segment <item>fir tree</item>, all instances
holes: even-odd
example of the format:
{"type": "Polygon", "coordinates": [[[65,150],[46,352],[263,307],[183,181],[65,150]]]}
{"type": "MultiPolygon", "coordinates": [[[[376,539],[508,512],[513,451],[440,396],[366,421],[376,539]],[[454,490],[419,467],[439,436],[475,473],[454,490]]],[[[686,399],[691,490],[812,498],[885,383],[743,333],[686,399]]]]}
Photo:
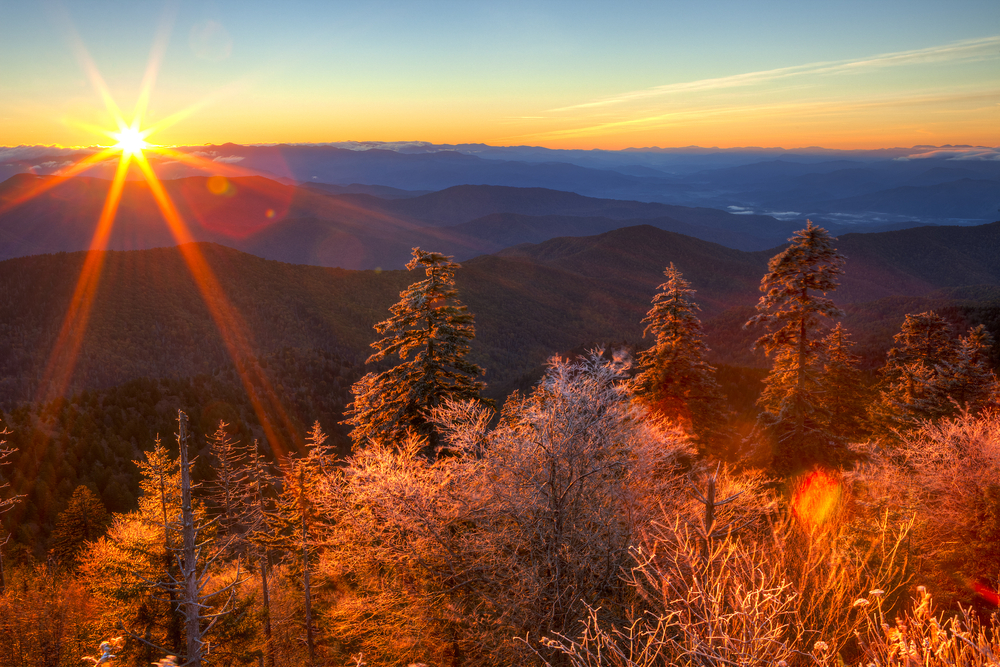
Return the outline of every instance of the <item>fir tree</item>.
{"type": "Polygon", "coordinates": [[[672,262],[664,272],[667,281],[659,286],[659,291],[652,300],[652,307],[642,322],[647,324],[644,334],[654,336],[653,346],[639,354],[639,373],[634,381],[635,394],[654,414],[678,422],[695,435],[696,439],[703,447],[711,434],[717,434],[725,417],[720,392],[714,376],[715,369],[702,358],[709,351],[703,340],[702,326],[697,314],[699,307],[693,300],[695,292],[672,262]]]}
{"type": "Polygon", "coordinates": [[[414,248],[413,259],[406,265],[409,270],[424,268],[427,279],[412,284],[400,294],[400,301],[390,308],[391,318],[375,325],[376,332],[385,336],[371,345],[376,351],[366,362],[374,363],[396,355],[401,363],[381,373],[370,373],[353,385],[354,402],[347,409],[345,423],[354,426],[351,436],[356,447],[374,439],[386,442],[400,441],[409,430],[427,438],[429,454],[434,455],[439,440],[434,426],[429,420],[430,411],[447,400],[476,399],[484,385],[475,379],[484,371],[465,359],[474,336],[473,315],[458,301],[453,272],[460,267],[447,256],[414,248]]]}
{"type": "Polygon", "coordinates": [[[826,358],[823,369],[823,381],[820,404],[825,413],[825,425],[828,432],[840,438],[857,438],[866,436],[866,409],[870,401],[869,392],[859,366],[859,357],[851,352],[851,348],[856,344],[850,339],[850,335],[839,322],[823,341],[826,358]]]}
{"type": "Polygon", "coordinates": [[[765,389],[758,403],[763,409],[758,423],[774,436],[775,446],[774,465],[786,473],[796,468],[820,462],[829,456],[821,441],[830,442],[825,431],[821,396],[823,377],[825,320],[844,315],[825,294],[836,289],[845,258],[834,247],[832,238],[826,230],[808,221],[807,228],[796,232],[790,246],[770,260],[768,270],[759,287],[764,294],[757,305],[758,314],[747,322],[747,326],[761,324],[769,327],[772,331],[757,339],[755,346],[760,347],[775,361],[772,370],[765,380],[765,389]]]}
{"type": "Polygon", "coordinates": [[[229,431],[229,424],[220,420],[217,430],[208,440],[209,449],[214,459],[213,467],[216,474],[215,478],[209,485],[209,498],[218,511],[220,525],[226,535],[236,537],[240,527],[243,508],[239,507],[240,483],[246,474],[245,465],[246,453],[241,450],[229,431]]]}
{"type": "Polygon", "coordinates": [[[110,517],[102,501],[86,486],[80,485],[75,490],[66,508],[57,518],[52,537],[52,553],[58,561],[68,564],[76,560],[79,552],[86,542],[94,541],[103,535],[110,521],[110,517]]]}
{"type": "Polygon", "coordinates": [[[315,499],[318,494],[317,486],[322,474],[326,472],[332,456],[332,449],[324,443],[328,438],[316,421],[306,439],[308,448],[306,456],[301,458],[289,458],[283,467],[283,490],[278,502],[277,514],[274,526],[278,534],[274,540],[277,545],[297,552],[298,564],[301,568],[303,591],[304,622],[306,631],[306,643],[310,665],[314,664],[316,659],[315,636],[312,613],[312,589],[311,582],[312,562],[315,556],[319,517],[315,499]]]}
{"type": "Polygon", "coordinates": [[[897,431],[917,427],[923,422],[953,415],[962,410],[976,411],[995,400],[998,392],[997,379],[988,365],[985,352],[992,344],[992,338],[982,325],[975,327],[966,336],[955,338],[950,325],[937,313],[929,311],[916,314],[907,314],[900,332],[894,338],[896,345],[888,353],[880,384],[880,399],[871,409],[871,418],[882,430],[897,431]]]}

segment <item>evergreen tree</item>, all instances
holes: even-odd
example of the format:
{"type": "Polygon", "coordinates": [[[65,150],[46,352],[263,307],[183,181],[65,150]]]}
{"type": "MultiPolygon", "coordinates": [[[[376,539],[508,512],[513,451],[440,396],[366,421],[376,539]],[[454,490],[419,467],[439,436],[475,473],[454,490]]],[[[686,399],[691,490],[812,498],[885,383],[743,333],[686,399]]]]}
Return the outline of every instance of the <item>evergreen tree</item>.
{"type": "Polygon", "coordinates": [[[871,419],[881,430],[896,431],[917,427],[923,422],[953,415],[962,410],[976,411],[995,400],[998,392],[997,379],[988,365],[985,352],[992,344],[992,338],[983,325],[976,326],[966,336],[955,338],[950,325],[937,313],[929,311],[916,314],[907,314],[900,332],[894,338],[896,345],[888,353],[880,384],[880,399],[871,409],[871,419]]]}
{"type": "Polygon", "coordinates": [[[316,659],[315,630],[313,623],[311,573],[315,556],[319,517],[315,500],[318,493],[318,482],[327,470],[333,456],[331,448],[324,443],[328,438],[316,421],[307,437],[307,455],[301,458],[289,458],[283,467],[283,489],[278,504],[276,526],[278,534],[275,545],[296,551],[302,578],[304,623],[306,631],[306,643],[310,665],[314,664],[316,659]]]}
{"type": "Polygon", "coordinates": [[[764,324],[772,330],[757,340],[755,346],[760,347],[774,360],[772,370],[765,380],[765,389],[758,403],[763,409],[758,423],[775,438],[774,466],[785,472],[829,458],[830,435],[823,426],[826,421],[820,395],[823,379],[825,320],[844,315],[825,294],[836,289],[845,258],[834,247],[832,238],[826,230],[808,221],[807,228],[796,232],[790,246],[770,260],[768,270],[759,287],[764,294],[757,305],[758,314],[747,322],[747,326],[764,324]]]}
{"type": "Polygon", "coordinates": [[[220,526],[226,535],[236,538],[239,531],[243,509],[240,505],[240,484],[246,473],[245,466],[246,453],[241,450],[229,431],[229,424],[220,420],[217,430],[208,440],[209,449],[214,460],[215,479],[209,484],[209,499],[217,509],[220,526]]]}
{"type": "Polygon", "coordinates": [[[866,436],[866,409],[870,402],[870,391],[866,386],[859,364],[859,357],[851,352],[851,348],[856,344],[850,339],[850,335],[839,322],[823,341],[826,358],[823,370],[823,383],[820,404],[825,413],[825,425],[828,432],[840,438],[857,438],[866,436]]]}
{"type": "Polygon", "coordinates": [[[652,307],[643,321],[647,325],[643,336],[654,336],[653,346],[639,354],[639,373],[634,381],[635,394],[654,414],[679,422],[704,446],[710,435],[718,433],[725,418],[720,391],[714,377],[715,369],[702,358],[709,351],[703,340],[702,326],[697,314],[699,307],[693,300],[695,292],[672,262],[664,272],[667,281],[659,286],[659,291],[652,300],[652,307]]]}
{"type": "Polygon", "coordinates": [[[269,546],[272,540],[271,527],[278,521],[273,495],[278,484],[278,478],[272,474],[268,465],[260,454],[258,441],[254,440],[248,452],[245,475],[240,478],[240,502],[245,511],[243,516],[252,555],[256,557],[261,577],[261,585],[263,612],[264,650],[266,664],[270,667],[275,666],[274,646],[272,634],[270,595],[268,580],[270,568],[270,551],[269,546]]]}
{"type": "Polygon", "coordinates": [[[76,560],[79,552],[86,542],[94,541],[103,535],[110,521],[110,517],[102,501],[86,486],[80,485],[75,490],[66,508],[57,518],[52,537],[52,553],[58,561],[68,564],[76,560]]]}
{"type": "Polygon", "coordinates": [[[400,301],[390,308],[391,318],[375,325],[376,332],[385,336],[371,345],[377,351],[366,361],[371,364],[397,355],[401,363],[381,373],[370,373],[353,385],[354,402],[346,409],[346,423],[354,427],[351,436],[356,447],[373,440],[397,442],[410,430],[426,438],[430,455],[435,455],[438,438],[434,425],[429,421],[430,411],[447,400],[476,399],[484,385],[475,379],[484,371],[465,359],[475,335],[472,314],[458,301],[453,272],[460,267],[447,256],[414,248],[413,258],[406,266],[410,270],[423,267],[427,278],[411,285],[400,294],[400,301]]]}

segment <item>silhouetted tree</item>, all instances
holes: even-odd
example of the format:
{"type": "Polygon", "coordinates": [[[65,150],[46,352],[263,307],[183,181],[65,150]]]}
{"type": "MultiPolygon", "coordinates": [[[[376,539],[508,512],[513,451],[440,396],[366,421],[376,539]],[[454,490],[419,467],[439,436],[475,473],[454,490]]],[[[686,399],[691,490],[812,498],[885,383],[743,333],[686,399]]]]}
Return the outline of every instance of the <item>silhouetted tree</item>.
{"type": "Polygon", "coordinates": [[[75,490],[66,509],[58,516],[52,538],[52,554],[62,563],[69,564],[76,560],[79,552],[86,542],[98,539],[105,531],[110,521],[110,517],[102,501],[86,486],[80,485],[75,490]]]}
{"type": "Polygon", "coordinates": [[[702,325],[696,314],[700,307],[692,300],[695,292],[672,262],[663,273],[669,279],[658,287],[660,291],[653,298],[652,307],[643,321],[647,325],[644,334],[654,336],[653,346],[639,354],[638,363],[640,372],[635,379],[635,395],[657,415],[676,421],[694,434],[698,443],[703,447],[710,436],[719,432],[725,419],[722,397],[714,376],[715,369],[703,359],[708,350],[703,340],[702,325]]]}
{"type": "Polygon", "coordinates": [[[764,294],[757,305],[758,314],[747,322],[747,326],[764,325],[772,330],[755,341],[773,360],[773,367],[765,382],[765,389],[758,403],[763,409],[758,424],[773,435],[776,447],[774,461],[776,468],[784,472],[828,458],[829,435],[823,427],[821,392],[825,353],[823,339],[827,329],[826,319],[844,315],[825,295],[836,289],[845,258],[834,247],[832,238],[826,230],[808,221],[807,228],[796,232],[789,247],[771,259],[760,288],[764,294]]]}
{"type": "Polygon", "coordinates": [[[424,268],[426,278],[411,285],[400,294],[400,301],[390,308],[391,318],[375,325],[376,332],[385,336],[371,345],[377,351],[366,361],[371,364],[397,355],[401,363],[381,373],[370,373],[353,385],[354,400],[345,412],[347,418],[344,423],[353,425],[352,438],[356,447],[373,440],[391,442],[401,440],[409,429],[427,439],[429,455],[434,456],[438,438],[434,425],[428,421],[430,411],[445,401],[477,398],[484,385],[476,379],[484,370],[465,359],[475,335],[473,315],[458,301],[453,272],[460,267],[446,255],[413,248],[413,259],[406,265],[409,270],[424,268]]]}

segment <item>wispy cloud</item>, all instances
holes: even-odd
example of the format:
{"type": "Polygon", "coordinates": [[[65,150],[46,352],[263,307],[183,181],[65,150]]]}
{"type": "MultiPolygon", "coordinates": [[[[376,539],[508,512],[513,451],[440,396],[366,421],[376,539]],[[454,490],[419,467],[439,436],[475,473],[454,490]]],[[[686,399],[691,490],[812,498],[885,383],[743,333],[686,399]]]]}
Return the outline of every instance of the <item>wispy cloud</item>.
{"type": "Polygon", "coordinates": [[[624,93],[608,98],[581,103],[549,110],[555,112],[601,107],[672,94],[706,91],[748,86],[799,76],[850,74],[890,67],[938,62],[985,60],[1000,58],[1000,35],[985,38],[965,40],[948,44],[922,49],[888,53],[857,60],[826,61],[707,79],[663,85],[624,93]]]}
{"type": "Polygon", "coordinates": [[[888,107],[929,106],[974,102],[980,104],[1000,101],[1000,88],[990,88],[985,90],[939,91],[906,95],[891,95],[879,98],[846,99],[842,98],[816,99],[806,102],[792,102],[755,105],[727,105],[690,107],[683,110],[603,122],[581,124],[575,127],[504,138],[504,140],[537,140],[592,136],[619,130],[636,130],[718,122],[728,117],[737,116],[744,120],[751,117],[766,117],[772,119],[781,115],[794,116],[799,120],[812,117],[830,117],[853,114],[863,110],[888,107]]]}

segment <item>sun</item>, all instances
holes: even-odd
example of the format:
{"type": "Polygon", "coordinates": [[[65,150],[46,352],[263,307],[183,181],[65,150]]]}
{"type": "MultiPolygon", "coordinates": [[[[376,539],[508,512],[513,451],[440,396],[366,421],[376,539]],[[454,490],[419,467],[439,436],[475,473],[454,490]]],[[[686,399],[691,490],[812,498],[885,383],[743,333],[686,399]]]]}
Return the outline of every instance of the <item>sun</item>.
{"type": "Polygon", "coordinates": [[[148,134],[148,132],[139,131],[135,126],[124,129],[117,133],[112,134],[113,138],[117,139],[117,143],[113,148],[120,149],[125,155],[142,155],[142,150],[150,147],[145,138],[148,134]]]}

